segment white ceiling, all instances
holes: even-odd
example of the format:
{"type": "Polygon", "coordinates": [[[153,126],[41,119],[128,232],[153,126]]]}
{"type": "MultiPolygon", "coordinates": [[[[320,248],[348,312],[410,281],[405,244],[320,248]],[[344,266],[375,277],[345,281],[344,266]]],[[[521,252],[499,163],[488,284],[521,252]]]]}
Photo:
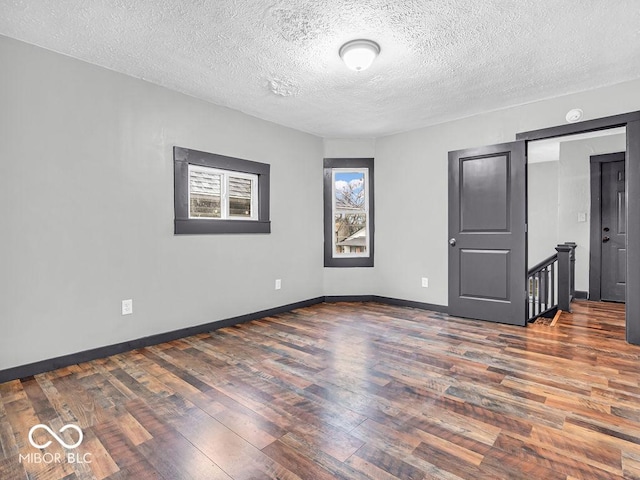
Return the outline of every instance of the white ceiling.
{"type": "Polygon", "coordinates": [[[0,0],[0,33],[287,126],[326,137],[373,137],[429,125],[486,111],[640,78],[640,1],[636,0],[332,0],[0,0]],[[337,50],[347,40],[365,37],[380,43],[381,55],[366,72],[351,72],[340,61],[337,50]]]}

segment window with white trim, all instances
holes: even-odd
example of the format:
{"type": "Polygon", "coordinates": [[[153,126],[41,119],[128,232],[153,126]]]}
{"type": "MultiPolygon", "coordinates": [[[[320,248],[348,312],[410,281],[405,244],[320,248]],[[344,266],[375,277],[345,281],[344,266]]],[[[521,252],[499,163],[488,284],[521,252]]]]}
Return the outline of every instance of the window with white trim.
{"type": "Polygon", "coordinates": [[[223,170],[189,164],[189,218],[227,219],[234,220],[257,220],[258,175],[223,170]]]}
{"type": "Polygon", "coordinates": [[[332,240],[333,257],[367,257],[369,253],[368,190],[368,169],[356,169],[334,168],[332,172],[332,191],[334,222],[332,240]]]}
{"type": "Polygon", "coordinates": [[[373,159],[325,159],[324,186],[325,210],[325,266],[332,267],[340,267],[373,266],[373,159]]]}

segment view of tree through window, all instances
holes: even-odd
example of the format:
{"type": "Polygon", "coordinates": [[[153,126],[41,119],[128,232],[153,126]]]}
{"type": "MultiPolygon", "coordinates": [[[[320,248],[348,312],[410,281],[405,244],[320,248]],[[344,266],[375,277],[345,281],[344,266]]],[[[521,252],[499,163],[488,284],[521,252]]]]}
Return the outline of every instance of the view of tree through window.
{"type": "Polygon", "coordinates": [[[325,158],[323,162],[324,216],[324,267],[374,267],[374,186],[374,158],[325,158]]]}
{"type": "Polygon", "coordinates": [[[335,169],[334,174],[334,251],[336,255],[350,255],[367,254],[367,207],[366,176],[364,171],[342,171],[335,169]]]}

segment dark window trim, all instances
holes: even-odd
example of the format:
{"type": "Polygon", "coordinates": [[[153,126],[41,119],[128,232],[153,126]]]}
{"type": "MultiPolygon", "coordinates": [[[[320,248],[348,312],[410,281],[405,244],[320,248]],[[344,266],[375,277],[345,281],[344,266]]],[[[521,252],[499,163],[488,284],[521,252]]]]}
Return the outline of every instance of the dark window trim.
{"type": "Polygon", "coordinates": [[[374,158],[324,158],[324,173],[323,177],[324,193],[324,267],[374,267],[374,234],[375,230],[374,199],[374,158]],[[369,256],[363,257],[337,258],[333,257],[332,240],[333,231],[332,190],[332,168],[368,168],[368,174],[369,224],[369,256]]]}
{"type": "Polygon", "coordinates": [[[270,165],[262,163],[174,146],[174,188],[175,234],[219,234],[270,233],[271,227],[269,218],[270,212],[269,200],[270,196],[270,165]],[[258,175],[258,220],[237,220],[193,219],[189,218],[188,168],[189,164],[231,171],[258,175]]]}

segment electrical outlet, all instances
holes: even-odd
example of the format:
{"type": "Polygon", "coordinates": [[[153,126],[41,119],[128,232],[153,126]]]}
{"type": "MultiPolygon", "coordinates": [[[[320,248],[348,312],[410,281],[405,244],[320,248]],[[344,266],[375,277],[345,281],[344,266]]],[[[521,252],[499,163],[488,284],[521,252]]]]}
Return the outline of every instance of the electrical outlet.
{"type": "Polygon", "coordinates": [[[424,277],[422,277],[421,282],[421,286],[424,288],[428,288],[429,284],[429,282],[428,278],[424,277]]]}
{"type": "Polygon", "coordinates": [[[122,315],[129,315],[133,313],[133,301],[132,299],[122,300],[122,315]]]}
{"type": "Polygon", "coordinates": [[[281,279],[276,279],[275,282],[275,290],[280,290],[282,286],[281,279]]]}

